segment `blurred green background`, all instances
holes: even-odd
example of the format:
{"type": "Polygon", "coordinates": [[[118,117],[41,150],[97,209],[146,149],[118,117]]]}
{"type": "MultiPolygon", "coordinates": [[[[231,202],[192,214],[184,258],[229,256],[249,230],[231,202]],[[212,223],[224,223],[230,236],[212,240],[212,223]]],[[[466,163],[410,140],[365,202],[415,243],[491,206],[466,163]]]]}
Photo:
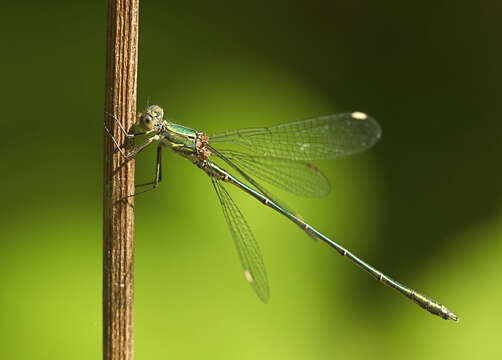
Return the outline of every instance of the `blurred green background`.
{"type": "MultiPolygon", "coordinates": [[[[501,4],[494,1],[394,1],[347,0],[297,2],[141,1],[138,87],[138,111],[149,102],[160,104],[172,120],[211,133],[230,128],[270,125],[336,112],[358,110],[368,112],[380,122],[384,136],[374,149],[347,159],[318,162],[333,184],[331,195],[322,199],[302,199],[277,191],[277,195],[319,229],[394,278],[441,301],[462,318],[459,324],[434,317],[369,277],[325,245],[314,242],[290,222],[232,188],[230,192],[246,216],[262,248],[271,284],[271,302],[263,306],[244,279],[232,240],[208,177],[185,160],[172,154],[164,157],[165,178],[159,189],[136,198],[135,307],[135,350],[137,359],[403,359],[453,359],[492,358],[502,355],[500,347],[502,291],[499,280],[502,251],[501,141],[502,137],[500,17],[501,4]]],[[[4,359],[93,359],[101,357],[101,224],[102,162],[106,2],[25,1],[2,5],[1,35],[2,158],[0,236],[0,358],[4,359]]],[[[148,151],[137,158],[137,182],[152,179],[155,151],[148,151]]]]}

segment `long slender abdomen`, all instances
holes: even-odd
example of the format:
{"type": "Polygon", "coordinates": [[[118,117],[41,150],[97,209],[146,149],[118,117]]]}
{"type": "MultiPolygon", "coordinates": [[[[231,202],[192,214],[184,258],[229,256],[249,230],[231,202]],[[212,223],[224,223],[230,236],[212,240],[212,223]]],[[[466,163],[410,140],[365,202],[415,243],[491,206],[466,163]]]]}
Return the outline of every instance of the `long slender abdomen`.
{"type": "Polygon", "coordinates": [[[211,171],[221,180],[232,184],[243,190],[258,200],[265,205],[273,209],[286,217],[296,224],[310,236],[322,240],[343,256],[362,269],[371,275],[380,282],[393,289],[410,299],[427,311],[444,319],[458,321],[458,317],[447,309],[444,305],[429,297],[413,290],[389,277],[365,262],[352,253],[314,228],[294,214],[283,208],[270,199],[243,183],[214,164],[210,164],[211,171]]]}

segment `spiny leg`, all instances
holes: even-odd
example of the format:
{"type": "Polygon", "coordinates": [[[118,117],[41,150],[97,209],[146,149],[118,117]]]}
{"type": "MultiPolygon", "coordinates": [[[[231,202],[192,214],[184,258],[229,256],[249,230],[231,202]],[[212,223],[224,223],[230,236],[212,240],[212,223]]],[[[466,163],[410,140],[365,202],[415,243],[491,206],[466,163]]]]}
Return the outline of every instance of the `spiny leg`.
{"type": "Polygon", "coordinates": [[[143,150],[154,141],[158,141],[161,137],[159,135],[155,135],[146,140],[143,144],[135,148],[127,155],[122,151],[113,137],[112,135],[112,138],[120,153],[126,160],[128,160],[132,158],[137,155],[137,154],[143,150]]]}
{"type": "Polygon", "coordinates": [[[135,194],[129,196],[134,196],[153,190],[159,186],[157,185],[161,182],[162,176],[162,167],[161,162],[162,146],[159,144],[157,148],[157,152],[156,169],[155,178],[153,181],[146,183],[136,185],[136,187],[146,186],[149,185],[153,185],[152,187],[135,193],[135,194]]]}
{"type": "MultiPolygon", "coordinates": [[[[141,145],[135,148],[127,156],[123,151],[115,138],[104,122],[104,128],[111,138],[122,157],[128,160],[132,158],[137,154],[143,150],[154,141],[158,141],[161,137],[158,135],[153,136],[148,139],[141,145]]],[[[124,199],[155,189],[158,185],[161,180],[162,176],[161,165],[161,148],[160,143],[157,149],[157,154],[156,173],[154,181],[148,183],[136,185],[137,186],[143,186],[153,184],[152,188],[141,191],[123,198],[124,199]]],[[[131,139],[137,136],[151,134],[153,130],[148,131],[139,133],[132,134],[128,134],[118,119],[113,114],[107,113],[107,115],[113,117],[116,122],[123,133],[127,139],[131,139]]]]}
{"type": "MultiPolygon", "coordinates": [[[[146,132],[142,132],[133,134],[129,134],[125,129],[122,124],[117,117],[113,114],[106,112],[105,112],[108,116],[112,117],[119,126],[119,127],[124,134],[127,138],[134,138],[135,136],[144,135],[145,135],[151,132],[152,131],[146,132]]],[[[107,127],[105,122],[104,125],[104,126],[108,133],[110,133],[109,129],[107,127]]]]}
{"type": "MultiPolygon", "coordinates": [[[[152,138],[148,139],[144,144],[136,148],[128,155],[126,155],[111,132],[104,122],[104,128],[109,135],[113,141],[116,147],[122,156],[127,160],[131,159],[153,141],[152,138]]],[[[133,134],[128,134],[123,126],[116,116],[107,112],[107,115],[111,116],[119,126],[124,135],[128,139],[132,139],[136,136],[147,135],[153,131],[142,132],[133,134]]]]}

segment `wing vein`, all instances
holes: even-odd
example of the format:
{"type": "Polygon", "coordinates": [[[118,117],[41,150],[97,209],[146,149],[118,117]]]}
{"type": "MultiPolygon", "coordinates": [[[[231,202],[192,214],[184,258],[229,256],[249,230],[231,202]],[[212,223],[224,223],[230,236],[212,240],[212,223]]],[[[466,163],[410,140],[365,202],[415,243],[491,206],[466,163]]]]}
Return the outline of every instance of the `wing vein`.
{"type": "Polygon", "coordinates": [[[246,278],[259,298],[266,304],[269,299],[269,290],[268,279],[266,271],[259,246],[255,239],[253,234],[241,212],[223,185],[218,179],[211,177],[211,180],[219,200],[226,220],[231,232],[244,272],[246,278]]]}

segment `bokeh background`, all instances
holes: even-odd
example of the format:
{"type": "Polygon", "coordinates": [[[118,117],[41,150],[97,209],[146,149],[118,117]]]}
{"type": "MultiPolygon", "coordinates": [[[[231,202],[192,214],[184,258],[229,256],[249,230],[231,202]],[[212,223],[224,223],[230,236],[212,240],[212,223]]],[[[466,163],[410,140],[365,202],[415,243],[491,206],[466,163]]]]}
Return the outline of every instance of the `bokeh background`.
{"type": "MultiPolygon", "coordinates": [[[[384,137],[371,151],[349,158],[318,163],[332,182],[332,193],[323,199],[305,199],[274,192],[313,225],[392,277],[443,302],[462,319],[458,324],[434,317],[369,277],[326,246],[313,241],[290,222],[232,188],[230,192],[246,216],[262,248],[271,284],[271,302],[263,306],[244,279],[233,243],[209,180],[201,171],[173,154],[164,157],[165,178],[159,189],[136,198],[135,307],[135,350],[137,359],[425,359],[493,359],[501,356],[502,291],[499,280],[502,251],[501,141],[502,137],[500,17],[501,5],[495,1],[400,1],[383,0],[228,2],[222,1],[141,1],[138,87],[138,111],[149,102],[161,104],[172,120],[211,133],[230,128],[264,126],[336,112],[358,110],[367,112],[380,121],[384,137]]],[[[95,359],[101,357],[102,163],[106,4],[102,2],[25,1],[2,4],[0,72],[2,108],[0,239],[0,353],[1,359],[95,359]]],[[[137,158],[137,182],[152,179],[155,151],[148,151],[137,158]]]]}

